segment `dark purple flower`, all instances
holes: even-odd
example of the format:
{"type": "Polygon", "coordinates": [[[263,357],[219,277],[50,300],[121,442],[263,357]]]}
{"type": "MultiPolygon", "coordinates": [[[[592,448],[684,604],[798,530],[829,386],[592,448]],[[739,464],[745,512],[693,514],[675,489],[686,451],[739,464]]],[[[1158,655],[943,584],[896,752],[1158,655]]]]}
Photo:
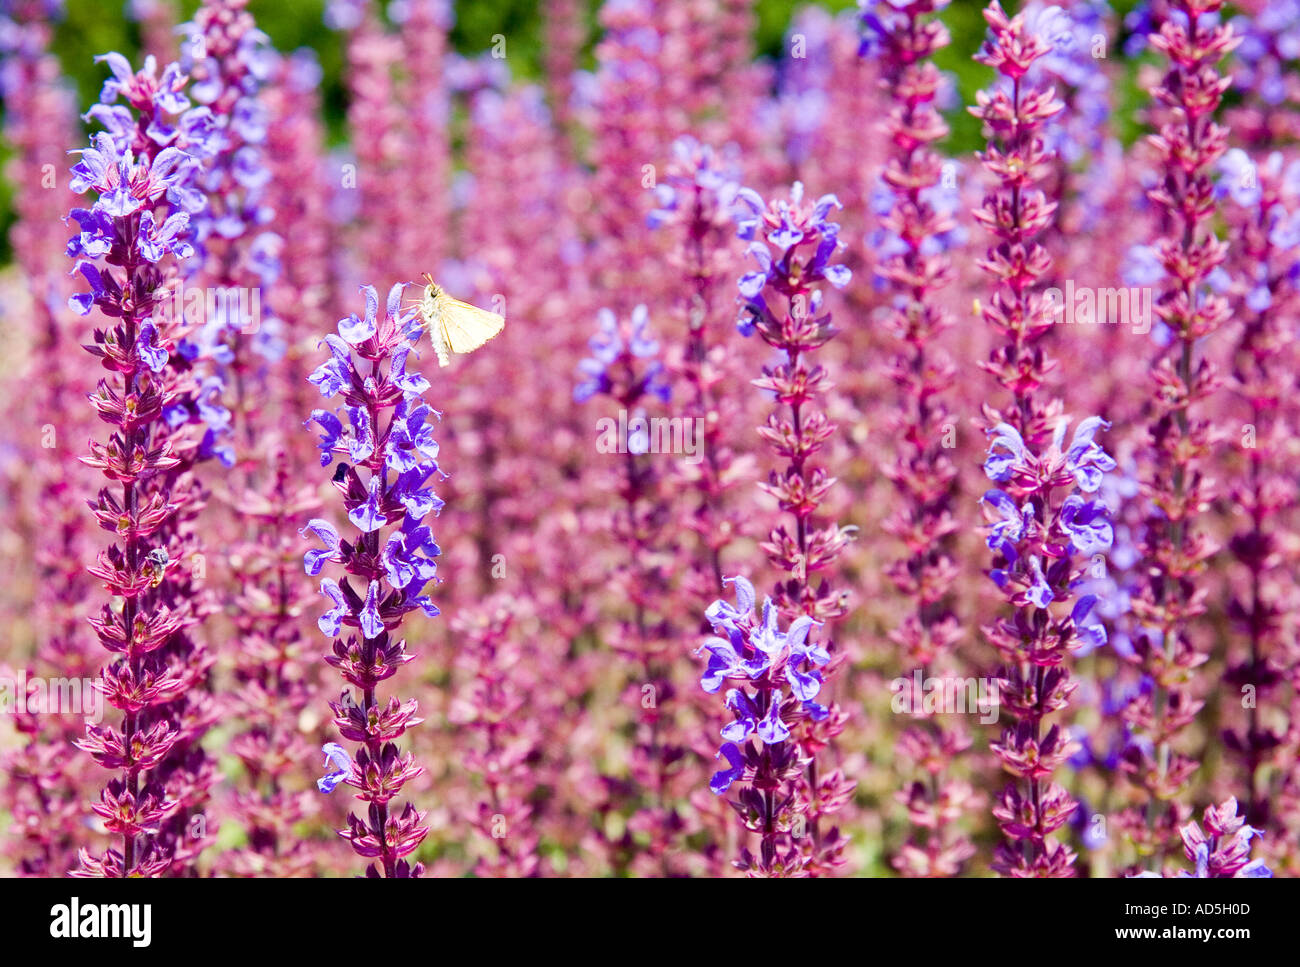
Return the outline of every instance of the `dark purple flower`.
{"type": "Polygon", "coordinates": [[[710,790],[716,795],[720,796],[726,793],[732,784],[743,777],[745,766],[743,757],[739,749],[735,744],[728,742],[721,746],[715,755],[717,759],[725,758],[729,764],[728,768],[714,773],[710,780],[710,790]]]}
{"type": "Polygon", "coordinates": [[[315,421],[324,431],[317,446],[322,452],[320,463],[322,467],[330,464],[333,458],[332,454],[343,432],[343,425],[336,415],[327,411],[318,409],[313,411],[310,419],[303,424],[308,426],[315,421]]]}

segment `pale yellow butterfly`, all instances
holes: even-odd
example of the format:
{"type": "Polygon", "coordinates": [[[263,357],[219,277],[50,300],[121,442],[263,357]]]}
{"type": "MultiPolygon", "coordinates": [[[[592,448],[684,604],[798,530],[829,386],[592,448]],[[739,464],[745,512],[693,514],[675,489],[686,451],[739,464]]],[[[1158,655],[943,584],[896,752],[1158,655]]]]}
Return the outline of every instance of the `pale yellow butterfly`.
{"type": "Polygon", "coordinates": [[[425,272],[424,277],[428,283],[424,296],[416,305],[422,326],[428,332],[441,367],[449,364],[449,353],[466,354],[479,348],[502,331],[505,321],[502,316],[452,298],[425,272]]]}

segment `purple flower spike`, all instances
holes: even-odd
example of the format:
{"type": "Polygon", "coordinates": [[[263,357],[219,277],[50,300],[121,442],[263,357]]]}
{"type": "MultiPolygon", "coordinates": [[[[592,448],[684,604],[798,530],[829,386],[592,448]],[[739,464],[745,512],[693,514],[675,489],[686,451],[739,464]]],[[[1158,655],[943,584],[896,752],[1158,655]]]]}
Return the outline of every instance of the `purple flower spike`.
{"type": "MultiPolygon", "coordinates": [[[[188,569],[167,564],[204,555],[193,508],[202,501],[199,464],[209,458],[230,459],[211,426],[186,427],[225,413],[201,373],[196,379],[184,349],[195,324],[168,309],[169,284],[200,267],[183,263],[195,254],[190,213],[175,203],[176,192],[190,191],[201,208],[208,201],[199,179],[213,146],[182,131],[189,102],[180,92],[186,80],[172,67],[160,79],[152,56],[137,73],[120,53],[97,58],[112,74],[86,119],[105,126],[79,154],[69,183],[73,194],[93,194],[93,204],[70,210],[78,230],[64,249],[91,290],[72,294],[67,303],[78,315],[101,314],[84,339],[103,371],[90,397],[107,429],[106,436],[93,441],[84,463],[104,474],[104,485],[89,503],[114,542],[90,557],[89,573],[109,596],[91,609],[95,632],[111,660],[106,664],[80,655],[79,634],[63,636],[64,656],[99,672],[95,687],[114,711],[104,723],[88,726],[75,744],[111,775],[89,807],[117,846],[80,849],[72,876],[121,878],[198,875],[196,862],[211,839],[201,831],[214,768],[201,742],[213,719],[206,671],[211,664],[194,629],[205,612],[188,569]]],[[[30,98],[10,86],[36,84],[47,88],[40,119],[57,131],[60,121],[47,113],[61,103],[54,95],[57,76],[30,73],[40,63],[6,48],[2,57],[6,128],[17,118],[8,108],[31,111],[30,98]]],[[[37,41],[49,24],[26,23],[43,5],[8,5],[5,14],[18,13],[21,25],[0,15],[0,48],[17,34],[37,41]]],[[[51,325],[52,348],[69,345],[71,330],[60,335],[51,325]]],[[[58,564],[61,583],[69,584],[66,562],[58,564]]],[[[27,247],[41,244],[25,235],[27,247]]]]}
{"type": "MultiPolygon", "coordinates": [[[[399,814],[391,804],[404,784],[424,771],[396,745],[406,729],[419,723],[416,702],[381,704],[375,689],[414,657],[396,633],[406,614],[418,610],[433,618],[439,610],[423,589],[437,580],[435,559],[441,552],[424,518],[443,504],[424,484],[438,471],[431,419],[436,414],[419,396],[431,385],[422,375],[408,370],[412,353],[405,341],[420,332],[409,333],[399,310],[403,285],[390,289],[381,321],[377,289],[363,285],[367,308],[363,318],[352,315],[339,323],[339,335],[324,338],[331,357],[308,378],[328,397],[346,388],[348,435],[338,417],[316,410],[309,421],[322,427],[322,467],[328,464],[335,449],[344,446],[354,466],[333,480],[357,532],[345,539],[324,519],[311,519],[302,532],[315,534],[324,547],[306,552],[303,566],[312,576],[334,564],[344,576],[322,578],[321,591],[334,605],[317,621],[322,632],[335,640],[327,661],[339,670],[352,693],[332,706],[335,725],[345,738],[361,743],[354,771],[365,778],[358,797],[369,804],[363,818],[352,813],[342,834],[360,857],[377,861],[366,870],[369,876],[399,877],[420,876],[423,868],[406,860],[428,833],[423,814],[408,804],[399,814]],[[358,495],[358,481],[364,480],[364,496],[358,495]]],[[[325,792],[344,780],[347,752],[332,742],[324,747],[338,768],[317,783],[325,792]]]]}

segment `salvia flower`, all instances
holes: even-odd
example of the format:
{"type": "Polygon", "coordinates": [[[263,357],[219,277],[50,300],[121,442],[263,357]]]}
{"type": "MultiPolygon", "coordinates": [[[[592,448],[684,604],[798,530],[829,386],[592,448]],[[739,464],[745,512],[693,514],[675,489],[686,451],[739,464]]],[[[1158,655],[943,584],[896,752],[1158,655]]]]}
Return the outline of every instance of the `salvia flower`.
{"type": "MultiPolygon", "coordinates": [[[[620,546],[622,557],[615,576],[630,608],[608,639],[629,667],[627,694],[641,694],[639,689],[648,687],[656,697],[652,707],[638,700],[637,741],[629,767],[641,802],[630,822],[651,831],[655,846],[643,862],[656,864],[661,875],[674,875],[680,871],[672,864],[673,840],[682,826],[671,794],[684,750],[677,728],[679,709],[666,655],[672,637],[664,606],[671,578],[665,554],[668,494],[661,458],[652,455],[648,431],[644,428],[646,407],[669,400],[669,386],[659,343],[651,334],[647,307],[639,304],[622,323],[607,308],[598,313],[599,332],[588,342],[593,355],[579,363],[579,372],[587,378],[573,390],[576,401],[590,400],[597,394],[617,406],[621,418],[604,417],[606,425],[626,422],[628,439],[603,443],[599,450],[624,454],[613,477],[621,501],[608,526],[620,546]]],[[[616,866],[621,864],[616,848],[610,850],[616,866]]]]}
{"type": "MultiPolygon", "coordinates": [[[[3,139],[11,148],[5,171],[11,185],[43,187],[11,194],[15,221],[8,236],[20,277],[13,282],[34,296],[26,305],[7,304],[0,323],[32,333],[31,351],[25,367],[19,354],[9,351],[10,385],[22,388],[19,397],[5,400],[15,427],[26,426],[32,434],[58,425],[57,448],[41,450],[17,478],[31,485],[29,501],[13,500],[8,481],[0,484],[7,511],[6,534],[38,535],[38,539],[20,538],[36,564],[30,627],[37,630],[35,651],[27,671],[30,692],[45,678],[92,679],[98,672],[101,653],[86,621],[86,603],[96,596],[84,565],[91,533],[83,508],[74,497],[87,490],[87,473],[70,461],[95,422],[85,405],[84,367],[74,347],[83,340],[66,322],[65,301],[70,282],[64,257],[67,233],[63,218],[76,201],[66,183],[45,187],[46,164],[59,162],[77,135],[77,105],[49,48],[60,11],[39,2],[0,4],[0,93],[4,102],[3,139]]],[[[0,755],[0,768],[10,779],[0,787],[0,810],[11,817],[11,834],[1,847],[20,875],[60,875],[76,864],[78,850],[90,838],[82,807],[98,777],[84,769],[73,743],[85,729],[80,716],[36,713],[30,700],[26,712],[14,709],[12,719],[18,740],[0,755]]],[[[111,220],[100,214],[99,255],[111,250],[111,220]]],[[[2,606],[5,622],[16,627],[22,620],[2,606]]],[[[19,677],[6,668],[9,682],[19,677]]]]}
{"type": "Polygon", "coordinates": [[[736,355],[726,344],[732,321],[732,301],[729,289],[740,260],[733,219],[740,187],[736,152],[717,151],[685,135],[673,142],[671,162],[653,192],[658,207],[649,214],[647,222],[672,240],[668,261],[681,275],[683,284],[675,294],[680,351],[666,362],[678,384],[685,387],[683,404],[687,416],[703,439],[698,442],[701,458],[697,463],[677,462],[674,467],[681,482],[697,499],[681,502],[681,526],[698,536],[699,550],[689,556],[686,582],[699,604],[709,602],[722,582],[724,552],[745,530],[746,522],[730,493],[743,484],[743,476],[732,469],[737,453],[738,402],[726,389],[739,377],[736,355]]]}
{"type": "Polygon", "coordinates": [[[708,652],[708,662],[699,682],[707,693],[717,693],[730,682],[723,700],[733,719],[719,730],[724,741],[716,756],[729,764],[712,777],[709,788],[716,795],[725,795],[737,781],[746,783],[732,803],[746,829],[761,837],[757,859],[744,850],[739,866],[754,875],[798,875],[804,866],[797,838],[790,835],[791,828],[801,828],[806,819],[796,794],[805,762],[797,742],[791,740],[792,726],[802,719],[826,720],[829,710],[815,701],[823,684],[822,670],[831,659],[826,650],[808,645],[808,633],[819,623],[806,614],[796,618],[784,632],[779,629],[779,611],[769,596],[764,601],[760,618],[754,614],[756,591],[744,576],[723,579],[735,587],[736,604],[718,599],[704,613],[717,635],[702,642],[696,654],[708,652]]]}
{"type": "Polygon", "coordinates": [[[463,688],[456,693],[448,717],[466,735],[476,740],[466,745],[462,761],[465,770],[482,778],[482,795],[466,816],[480,834],[485,848],[473,868],[476,876],[523,877],[538,875],[543,861],[536,850],[539,842],[536,788],[538,781],[536,761],[540,758],[545,731],[537,713],[544,667],[523,671],[526,645],[511,636],[517,603],[499,601],[478,612],[459,612],[452,622],[458,637],[455,665],[467,673],[463,688]]]}
{"type": "Polygon", "coordinates": [[[358,530],[348,539],[326,520],[312,518],[304,529],[324,546],[306,551],[303,562],[307,574],[319,576],[328,564],[345,573],[341,579],[323,577],[319,589],[332,605],[317,619],[321,631],[335,641],[327,660],[350,687],[332,707],[340,735],[361,745],[353,761],[339,743],[327,743],[323,750],[335,768],[317,783],[323,793],[346,781],[369,807],[364,819],[349,814],[348,827],[339,832],[360,856],[380,861],[367,868],[367,876],[404,877],[421,875],[422,865],[407,862],[427,833],[422,814],[408,805],[399,813],[389,807],[405,783],[423,771],[409,754],[401,755],[395,741],[419,721],[416,702],[379,704],[375,688],[414,657],[394,635],[408,613],[419,610],[431,618],[440,612],[423,590],[436,578],[436,558],[441,552],[423,518],[442,506],[422,485],[439,468],[429,420],[437,415],[421,398],[429,383],[407,369],[412,348],[422,331],[400,307],[403,284],[391,288],[381,316],[378,291],[365,285],[366,313],[339,320],[337,334],[324,337],[331,356],[311,378],[325,399],[341,398],[351,431],[346,434],[336,412],[314,411],[311,421],[327,429],[320,446],[325,467],[341,454],[356,462],[333,477],[347,517],[358,530]],[[331,379],[319,376],[327,368],[331,379]]]}
{"type": "MultiPolygon", "coordinates": [[[[1216,238],[1211,223],[1215,213],[1213,171],[1227,151],[1227,132],[1213,118],[1230,81],[1219,76],[1215,65],[1239,43],[1231,28],[1218,22],[1219,0],[1176,0],[1157,7],[1148,42],[1170,62],[1167,74],[1152,94],[1168,111],[1158,133],[1148,138],[1159,159],[1161,176],[1146,194],[1161,215],[1162,234],[1153,243],[1164,272],[1153,312],[1166,326],[1170,337],[1160,345],[1152,368],[1150,441],[1143,455],[1143,490],[1151,502],[1141,547],[1146,578],[1133,601],[1133,611],[1143,628],[1134,643],[1144,671],[1158,684],[1149,701],[1133,702],[1124,714],[1134,731],[1155,739],[1151,756],[1134,746],[1129,772],[1143,802],[1120,818],[1137,854],[1158,865],[1171,842],[1179,813],[1188,807],[1179,802],[1197,762],[1176,747],[1175,739],[1194,719],[1200,707],[1191,670],[1207,660],[1194,631],[1196,617],[1205,612],[1205,594],[1197,588],[1197,578],[1217,546],[1196,523],[1199,509],[1210,505],[1213,484],[1204,470],[1216,437],[1204,406],[1220,382],[1213,361],[1203,354],[1202,343],[1228,322],[1232,310],[1226,297],[1212,288],[1212,277],[1226,257],[1227,245],[1216,238]]],[[[1243,160],[1236,156],[1228,163],[1230,188],[1241,193],[1243,160]]]]}
{"type": "Polygon", "coordinates": [[[105,768],[118,772],[92,807],[110,834],[122,836],[122,847],[95,856],[83,849],[77,876],[152,876],[185,873],[208,840],[190,829],[190,818],[197,819],[215,774],[198,741],[215,717],[210,703],[197,687],[211,662],[189,635],[204,613],[187,559],[199,552],[192,523],[204,500],[191,471],[199,453],[188,438],[187,423],[197,421],[197,386],[177,345],[186,333],[184,320],[166,312],[168,285],[177,278],[179,263],[192,254],[188,219],[204,207],[203,196],[192,188],[211,149],[200,123],[205,109],[192,107],[182,91],[186,79],[173,63],[159,77],[151,57],[137,74],[119,53],[99,57],[112,70],[98,105],[86,115],[105,124],[73,169],[73,191],[95,193],[94,205],[71,213],[80,231],[69,242],[68,253],[92,291],[73,295],[68,304],[81,316],[97,308],[115,325],[95,332],[89,350],[109,372],[90,398],[101,419],[112,427],[107,442],[93,442],[85,463],[103,473],[108,482],[90,504],[102,527],[118,537],[88,569],[113,597],[90,622],[113,660],[102,672],[100,685],[108,702],[122,712],[121,725],[90,725],[78,745],[105,768]]]}
{"type": "MultiPolygon", "coordinates": [[[[848,594],[836,592],[825,578],[849,539],[836,523],[820,524],[819,510],[835,480],[813,461],[837,430],[824,409],[823,396],[830,382],[824,366],[809,366],[809,355],[836,335],[819,282],[841,289],[851,280],[850,270],[838,261],[842,248],[838,225],[828,219],[841,204],[829,193],[812,202],[805,201],[803,184],[795,182],[788,195],[765,204],[753,190],[740,189],[737,208],[738,236],[751,241],[749,252],[760,268],[738,280],[742,334],[755,332],[782,355],[777,363],[765,366],[753,385],[774,394],[776,405],[758,434],[787,465],[770,473],[762,488],[790,518],[772,528],[762,548],[783,577],[776,585],[774,599],[779,612],[792,623],[807,616],[821,625],[847,612],[848,594]],[[815,586],[813,575],[824,574],[815,586]]],[[[807,782],[797,790],[807,803],[809,831],[778,865],[770,836],[756,864],[745,859],[746,868],[760,875],[800,872],[816,875],[832,874],[843,865],[841,854],[846,842],[837,827],[823,828],[821,820],[842,808],[855,786],[837,770],[819,773],[814,754],[809,754],[807,782]]],[[[801,721],[799,741],[811,750],[825,749],[843,730],[847,715],[833,705],[801,721]]],[[[829,642],[822,653],[833,656],[821,673],[829,680],[847,658],[829,642]]]]}
{"type": "Polygon", "coordinates": [[[1226,613],[1237,633],[1232,638],[1239,649],[1230,651],[1220,709],[1229,722],[1222,733],[1225,749],[1240,769],[1242,815],[1267,834],[1270,847],[1278,853],[1292,848],[1275,801],[1294,760],[1294,744],[1287,739],[1295,720],[1283,696],[1287,679],[1289,583],[1279,575],[1291,567],[1282,522],[1292,519],[1297,500],[1297,484],[1289,470],[1290,422],[1285,416],[1297,337],[1287,321],[1296,308],[1296,291],[1291,281],[1300,270],[1300,163],[1285,164],[1281,152],[1272,152],[1256,168],[1243,168],[1242,176],[1257,187],[1248,206],[1226,205],[1223,212],[1235,244],[1229,254],[1230,298],[1236,301],[1237,332],[1228,383],[1254,444],[1241,450],[1242,465],[1229,486],[1229,497],[1239,522],[1227,546],[1249,578],[1232,588],[1226,613]],[[1256,701],[1245,703],[1236,698],[1249,685],[1256,701]]]}
{"type": "Polygon", "coordinates": [[[314,607],[314,586],[296,573],[301,561],[293,534],[304,513],[316,511],[322,503],[313,482],[301,482],[282,440],[267,432],[255,469],[273,472],[271,486],[251,472],[221,497],[230,505],[241,535],[229,548],[235,587],[230,590],[237,647],[232,657],[234,682],[226,713],[240,728],[224,748],[243,765],[243,778],[229,794],[229,808],[246,835],[243,843],[223,851],[217,859],[218,874],[245,876],[302,876],[318,872],[315,847],[297,832],[318,813],[321,803],[302,783],[318,728],[309,728],[319,686],[308,624],[301,619],[314,607]]]}
{"type": "MultiPolygon", "coordinates": [[[[983,11],[990,30],[976,59],[998,72],[998,81],[990,91],[980,91],[970,112],[981,119],[990,143],[979,159],[996,182],[973,216],[994,235],[993,244],[978,265],[996,281],[992,297],[985,305],[977,302],[978,312],[1001,338],[984,367],[1013,398],[1008,411],[989,415],[989,423],[1006,424],[1023,442],[1036,446],[1042,443],[1061,413],[1051,404],[1034,397],[1055,364],[1035,345],[1052,325],[1042,294],[1034,286],[1050,267],[1050,257],[1038,238],[1051,222],[1057,206],[1039,186],[1055,156],[1044,140],[1045,125],[1064,108],[1051,87],[1034,78],[1033,67],[1053,51],[1054,30],[1032,30],[1025,11],[1009,19],[995,0],[983,11]]],[[[1007,435],[1002,460],[1014,453],[1015,439],[1007,435]]]]}
{"type": "Polygon", "coordinates": [[[649,314],[646,306],[642,304],[635,307],[626,323],[620,323],[611,309],[603,308],[597,313],[598,331],[589,341],[591,355],[580,362],[578,368],[584,379],[574,389],[573,396],[576,401],[585,402],[599,393],[610,394],[617,376],[615,367],[631,365],[634,359],[650,360],[642,368],[639,378],[640,388],[637,395],[654,395],[666,403],[671,391],[660,359],[660,346],[649,334],[649,314]]]}
{"type": "MultiPolygon", "coordinates": [[[[208,292],[204,315],[186,350],[214,370],[213,380],[233,390],[235,419],[241,425],[256,419],[259,407],[252,397],[267,395],[264,363],[278,361],[287,349],[281,336],[283,325],[271,307],[272,289],[281,272],[277,254],[284,241],[268,229],[276,213],[263,201],[270,176],[261,151],[267,134],[266,109],[260,93],[276,62],[267,36],[257,28],[244,0],[213,0],[200,6],[192,20],[179,26],[182,68],[194,78],[190,93],[210,114],[214,153],[203,181],[212,203],[194,218],[193,235],[199,252],[186,283],[208,292]]],[[[233,425],[210,425],[214,434],[233,437],[233,425]]],[[[233,444],[222,444],[229,463],[233,457],[233,444]]]]}
{"type": "MultiPolygon", "coordinates": [[[[1192,821],[1181,827],[1179,831],[1185,856],[1193,865],[1193,871],[1181,870],[1174,874],[1180,878],[1273,878],[1273,873],[1262,858],[1251,859],[1251,840],[1262,835],[1261,831],[1246,824],[1244,817],[1238,816],[1238,804],[1235,798],[1230,798],[1219,805],[1206,807],[1203,816],[1203,825],[1192,821]]],[[[1143,871],[1133,875],[1139,878],[1160,878],[1170,874],[1153,871],[1143,871]]]]}
{"type": "Polygon", "coordinates": [[[1097,597],[1087,594],[1076,597],[1092,555],[1108,550],[1114,538],[1107,506],[1092,495],[1101,483],[1099,466],[1116,466],[1094,437],[1110,424],[1093,417],[1080,423],[1068,448],[1065,444],[1067,421],[1061,420],[1043,454],[1032,453],[1014,429],[1004,423],[993,429],[985,475],[1007,487],[988,491],[981,500],[989,522],[986,544],[997,555],[990,576],[1014,608],[1014,618],[1001,618],[983,632],[1005,660],[998,681],[999,699],[1015,719],[992,749],[1006,769],[1023,784],[1010,783],[993,811],[1008,841],[998,848],[994,868],[1006,876],[1073,876],[1074,853],[1053,835],[1069,822],[1078,805],[1063,788],[1050,782],[1052,774],[1077,748],[1056,723],[1044,732],[1046,716],[1065,708],[1077,684],[1071,681],[1066,661],[1073,650],[1105,640],[1105,630],[1093,613],[1097,597]],[[1053,492],[1067,488],[1071,491],[1063,500],[1053,492]]]}

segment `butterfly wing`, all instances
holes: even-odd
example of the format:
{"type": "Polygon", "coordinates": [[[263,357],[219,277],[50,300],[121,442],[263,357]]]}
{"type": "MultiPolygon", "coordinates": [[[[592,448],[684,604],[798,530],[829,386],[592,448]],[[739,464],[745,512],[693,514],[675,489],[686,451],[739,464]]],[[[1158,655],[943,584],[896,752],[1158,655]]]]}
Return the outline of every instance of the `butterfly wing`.
{"type": "Polygon", "coordinates": [[[428,335],[441,367],[450,365],[449,351],[444,334],[445,328],[442,321],[444,313],[443,309],[447,299],[435,284],[431,282],[426,288],[424,296],[417,304],[417,313],[421,327],[428,335]]]}
{"type": "Polygon", "coordinates": [[[460,354],[469,353],[479,348],[502,331],[505,319],[500,315],[448,297],[444,297],[440,306],[440,320],[443,339],[452,352],[460,354]]]}

